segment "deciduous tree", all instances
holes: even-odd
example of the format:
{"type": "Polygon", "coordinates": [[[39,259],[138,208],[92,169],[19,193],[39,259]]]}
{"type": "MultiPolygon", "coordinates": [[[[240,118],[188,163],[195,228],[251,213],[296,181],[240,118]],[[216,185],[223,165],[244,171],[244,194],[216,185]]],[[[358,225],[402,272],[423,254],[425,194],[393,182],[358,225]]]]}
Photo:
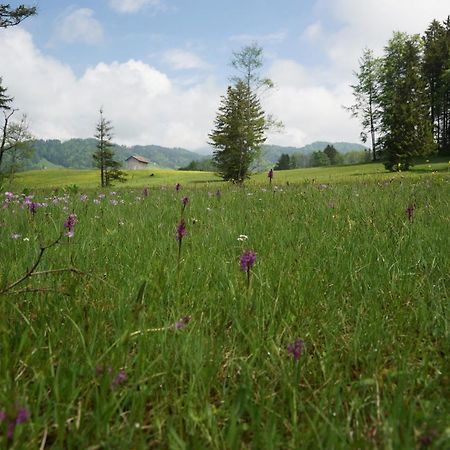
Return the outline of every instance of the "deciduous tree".
{"type": "Polygon", "coordinates": [[[37,14],[37,8],[34,6],[31,7],[23,5],[23,4],[13,9],[9,4],[0,4],[0,28],[5,28],[17,25],[27,18],[37,14]]]}

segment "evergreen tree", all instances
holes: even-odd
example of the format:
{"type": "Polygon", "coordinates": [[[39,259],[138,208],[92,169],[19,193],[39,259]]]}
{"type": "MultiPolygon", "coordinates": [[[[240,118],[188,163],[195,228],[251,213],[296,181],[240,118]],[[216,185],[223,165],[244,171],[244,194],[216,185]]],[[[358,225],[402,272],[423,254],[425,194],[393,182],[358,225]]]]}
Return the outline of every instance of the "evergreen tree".
{"type": "Polygon", "coordinates": [[[330,161],[327,155],[322,151],[316,151],[311,154],[311,165],[314,167],[322,166],[326,166],[330,165],[330,161]]]}
{"type": "Polygon", "coordinates": [[[287,170],[293,168],[289,154],[284,154],[283,152],[279,158],[274,168],[276,170],[287,170]]]}
{"type": "Polygon", "coordinates": [[[27,18],[37,14],[37,7],[28,7],[24,5],[21,5],[15,8],[11,8],[10,4],[0,4],[0,28],[5,28],[17,25],[27,18]]]}
{"type": "Polygon", "coordinates": [[[242,182],[248,177],[249,168],[254,159],[259,155],[261,146],[265,141],[265,121],[264,112],[257,97],[243,80],[238,80],[235,86],[228,87],[227,95],[223,97],[215,121],[215,128],[209,135],[211,145],[216,149],[213,154],[213,158],[216,164],[219,174],[226,180],[231,180],[242,182]]]}
{"type": "Polygon", "coordinates": [[[386,168],[390,170],[408,170],[415,156],[427,155],[432,153],[435,147],[433,142],[432,127],[429,119],[427,99],[424,80],[421,73],[421,43],[419,37],[397,32],[389,42],[386,48],[380,80],[380,104],[382,108],[381,125],[381,146],[386,168]]]}
{"type": "Polygon", "coordinates": [[[376,136],[378,129],[380,114],[380,106],[378,102],[379,85],[378,81],[381,62],[379,58],[374,57],[372,50],[365,49],[362,57],[359,61],[359,72],[354,74],[357,78],[357,84],[351,86],[353,90],[353,95],[356,103],[347,109],[352,113],[353,117],[358,118],[361,122],[362,127],[361,138],[363,142],[367,142],[369,133],[370,136],[373,162],[377,159],[377,140],[376,136]]]}
{"type": "Polygon", "coordinates": [[[448,122],[450,106],[449,86],[445,74],[450,67],[450,16],[446,23],[442,24],[436,20],[432,21],[423,38],[424,44],[423,67],[423,75],[426,81],[426,85],[429,103],[430,113],[430,119],[433,126],[434,138],[439,147],[439,153],[445,154],[450,152],[450,140],[448,134],[449,127],[448,122]]]}
{"type": "Polygon", "coordinates": [[[114,180],[122,182],[125,181],[125,173],[120,170],[121,164],[120,162],[114,159],[114,154],[112,141],[112,129],[111,122],[107,120],[103,117],[103,110],[100,108],[100,120],[96,127],[96,132],[95,137],[97,140],[97,145],[96,143],[97,150],[93,155],[94,163],[96,167],[100,169],[101,186],[104,187],[110,186],[114,180]]]}
{"type": "Polygon", "coordinates": [[[9,97],[6,93],[7,89],[2,86],[2,79],[0,76],[0,110],[7,111],[11,109],[10,103],[12,102],[13,98],[9,97]]]}
{"type": "Polygon", "coordinates": [[[339,153],[333,145],[328,144],[325,148],[323,152],[328,158],[330,162],[331,165],[335,165],[339,163],[339,153]]]}

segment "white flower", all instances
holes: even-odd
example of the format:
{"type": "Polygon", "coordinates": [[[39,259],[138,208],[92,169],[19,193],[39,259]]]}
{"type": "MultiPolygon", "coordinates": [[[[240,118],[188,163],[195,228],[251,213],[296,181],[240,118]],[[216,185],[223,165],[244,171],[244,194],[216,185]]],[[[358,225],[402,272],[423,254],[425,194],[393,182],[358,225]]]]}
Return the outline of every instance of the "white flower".
{"type": "Polygon", "coordinates": [[[246,241],[248,238],[248,236],[244,235],[241,234],[237,239],[237,240],[243,242],[241,241],[246,241]]]}

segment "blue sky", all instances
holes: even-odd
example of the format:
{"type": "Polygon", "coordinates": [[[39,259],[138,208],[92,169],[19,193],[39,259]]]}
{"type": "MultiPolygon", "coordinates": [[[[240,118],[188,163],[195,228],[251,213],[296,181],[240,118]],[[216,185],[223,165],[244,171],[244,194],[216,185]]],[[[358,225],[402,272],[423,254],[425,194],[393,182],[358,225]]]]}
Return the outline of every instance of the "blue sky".
{"type": "Polygon", "coordinates": [[[115,127],[116,142],[128,144],[155,144],[200,149],[205,147],[220,99],[233,72],[229,63],[233,52],[256,40],[264,49],[264,75],[272,78],[277,87],[263,99],[264,108],[285,123],[285,132],[269,135],[268,143],[299,146],[318,140],[359,142],[359,126],[341,107],[352,103],[350,83],[363,48],[367,46],[379,53],[395,29],[420,34],[434,17],[442,21],[449,12],[443,0],[358,0],[233,0],[223,1],[191,0],[37,0],[39,15],[28,19],[20,26],[0,31],[0,75],[21,112],[27,114],[31,129],[38,138],[92,137],[100,105],[115,127]]]}

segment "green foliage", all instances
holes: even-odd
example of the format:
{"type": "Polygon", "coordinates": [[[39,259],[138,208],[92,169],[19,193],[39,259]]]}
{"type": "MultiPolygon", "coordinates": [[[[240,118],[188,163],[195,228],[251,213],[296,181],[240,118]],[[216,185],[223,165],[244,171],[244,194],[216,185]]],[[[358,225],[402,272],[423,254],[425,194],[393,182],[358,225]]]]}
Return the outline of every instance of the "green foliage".
{"type": "Polygon", "coordinates": [[[238,81],[236,85],[228,87],[227,96],[222,98],[221,104],[215,122],[215,128],[209,135],[211,145],[215,148],[214,159],[219,174],[226,180],[241,182],[249,176],[249,168],[251,164],[259,154],[261,147],[265,140],[265,117],[258,98],[243,81],[238,81]]]}
{"type": "Polygon", "coordinates": [[[353,116],[359,119],[362,127],[361,138],[364,143],[368,141],[368,135],[370,135],[373,162],[377,159],[377,142],[376,135],[378,130],[381,111],[378,103],[380,74],[382,59],[374,57],[372,50],[365,49],[362,57],[359,62],[359,72],[355,73],[357,80],[357,84],[351,86],[353,91],[353,95],[355,102],[349,109],[353,116]]]}
{"type": "Polygon", "coordinates": [[[291,169],[294,167],[289,154],[283,153],[280,157],[276,164],[274,168],[276,170],[286,170],[291,169]]]}
{"type": "Polygon", "coordinates": [[[331,164],[330,160],[327,155],[323,152],[325,151],[316,151],[311,154],[311,167],[327,166],[331,164]]]}
{"type": "Polygon", "coordinates": [[[332,145],[327,145],[324,150],[324,154],[328,157],[329,160],[331,165],[335,165],[341,162],[342,160],[341,156],[334,146],[332,145]]]}
{"type": "Polygon", "coordinates": [[[450,155],[450,79],[446,74],[450,69],[450,15],[446,22],[442,24],[436,20],[432,21],[423,38],[424,44],[423,67],[423,72],[427,86],[427,91],[430,107],[430,118],[433,128],[435,140],[439,147],[439,153],[443,155],[450,155]]]}
{"type": "Polygon", "coordinates": [[[192,161],[186,166],[179,168],[179,170],[184,171],[203,171],[212,172],[216,170],[216,166],[213,161],[212,158],[206,157],[205,158],[198,160],[194,160],[192,161]]]}
{"type": "Polygon", "coordinates": [[[2,79],[0,76],[0,110],[2,110],[7,111],[11,109],[10,103],[12,102],[13,98],[10,97],[6,94],[7,88],[3,87],[2,84],[2,79]]]}
{"type": "Polygon", "coordinates": [[[436,148],[433,142],[432,128],[429,120],[425,84],[421,72],[421,45],[419,36],[410,36],[404,33],[395,33],[385,49],[382,72],[380,82],[380,102],[383,111],[381,119],[381,136],[380,141],[386,168],[390,170],[408,170],[413,161],[414,157],[432,154],[436,148]]]}
{"type": "Polygon", "coordinates": [[[92,155],[96,166],[100,171],[101,186],[104,187],[111,186],[114,181],[124,182],[126,179],[126,175],[120,168],[122,164],[115,159],[112,141],[112,129],[111,122],[107,120],[103,117],[103,111],[100,109],[100,120],[96,127],[97,151],[92,155]]]}
{"type": "Polygon", "coordinates": [[[24,5],[21,5],[15,8],[11,8],[10,4],[0,4],[0,28],[5,28],[17,25],[27,18],[37,14],[37,8],[33,6],[34,7],[28,7],[24,5]]]}
{"type": "MultiPolygon", "coordinates": [[[[450,442],[448,388],[449,361],[448,240],[449,181],[447,174],[387,174],[380,164],[368,164],[363,168],[322,168],[278,173],[275,182],[302,174],[324,174],[320,182],[302,180],[277,191],[268,190],[266,173],[261,175],[261,183],[242,188],[220,183],[221,199],[208,195],[213,188],[183,187],[183,194],[191,198],[184,215],[188,229],[181,265],[176,265],[177,245],[174,235],[180,212],[180,196],[172,189],[151,189],[148,197],[142,198],[142,189],[123,188],[99,201],[99,190],[81,190],[89,199],[83,203],[78,194],[39,210],[34,220],[14,203],[2,211],[0,233],[0,287],[20,278],[33,263],[41,245],[51,241],[60,233],[69,211],[78,215],[74,237],[47,251],[39,270],[48,271],[72,264],[86,275],[67,273],[39,275],[16,287],[22,293],[0,296],[0,380],[0,410],[24,407],[31,413],[28,421],[17,425],[12,441],[5,438],[5,422],[0,428],[0,448],[111,449],[178,448],[195,449],[419,449],[431,441],[430,449],[447,449],[450,442]],[[248,248],[257,252],[250,291],[246,289],[245,275],[239,268],[238,256],[248,248]],[[305,341],[305,351],[296,363],[286,349],[298,337],[305,341]],[[173,325],[186,316],[193,318],[185,328],[176,330],[173,325]],[[412,222],[404,210],[413,202],[416,206],[412,222]],[[335,178],[347,169],[351,174],[344,183],[335,178]],[[122,368],[128,379],[113,383],[122,368]],[[236,240],[242,234],[249,236],[246,242],[236,240]],[[361,178],[353,176],[357,170],[365,173],[361,178]],[[111,199],[124,200],[113,207],[111,199]],[[22,236],[11,240],[13,232],[22,236]]],[[[48,190],[34,194],[38,203],[57,194],[48,190]]],[[[179,178],[190,174],[171,171],[179,178]]]]}

